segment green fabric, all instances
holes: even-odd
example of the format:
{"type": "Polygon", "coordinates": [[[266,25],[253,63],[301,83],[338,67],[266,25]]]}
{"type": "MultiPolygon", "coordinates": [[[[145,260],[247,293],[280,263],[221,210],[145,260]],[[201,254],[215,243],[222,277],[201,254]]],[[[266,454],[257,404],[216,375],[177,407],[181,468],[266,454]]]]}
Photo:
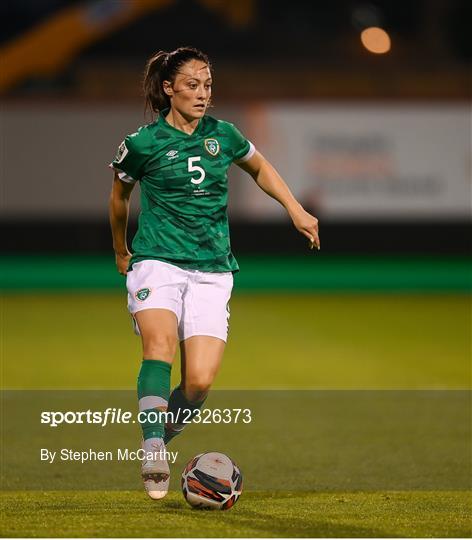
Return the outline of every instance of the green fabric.
{"type": "MultiPolygon", "coordinates": [[[[169,402],[170,387],[171,365],[166,362],[158,360],[143,360],[137,382],[138,400],[144,397],[153,396],[159,397],[169,402]]],[[[141,423],[144,440],[154,437],[162,438],[164,434],[164,423],[152,418],[141,423]]],[[[155,407],[148,409],[144,409],[143,413],[154,412],[152,413],[160,412],[155,407]]]]}
{"type": "MultiPolygon", "coordinates": [[[[164,439],[165,444],[166,444],[182,431],[180,430],[188,424],[181,423],[182,416],[182,411],[189,409],[193,410],[200,409],[204,403],[206,398],[198,402],[192,402],[188,401],[181,389],[180,385],[175,388],[170,396],[168,404],[168,412],[173,412],[173,418],[178,421],[174,423],[174,427],[177,427],[177,431],[166,429],[164,439]]],[[[183,418],[189,421],[195,418],[196,412],[188,416],[187,412],[183,418]]]]}
{"type": "MultiPolygon", "coordinates": [[[[235,293],[258,291],[283,292],[391,292],[469,293],[472,289],[472,259],[465,257],[400,256],[382,257],[367,256],[355,257],[328,255],[321,251],[315,253],[307,250],[307,254],[283,257],[269,256],[238,257],[241,269],[235,280],[235,293]]],[[[95,290],[100,291],[123,290],[124,278],[117,272],[113,255],[15,255],[0,255],[0,286],[2,290],[21,295],[37,291],[52,293],[95,290]]]]}
{"type": "Polygon", "coordinates": [[[139,181],[141,189],[141,208],[138,229],[132,244],[133,256],[129,264],[147,259],[157,259],[185,268],[211,272],[238,271],[238,265],[231,251],[227,213],[228,185],[227,171],[233,162],[245,156],[250,151],[250,144],[232,124],[206,116],[202,118],[194,132],[189,135],[169,125],[165,119],[168,111],[164,111],[154,123],[143,126],[135,133],[125,138],[112,165],[116,169],[139,181]]]}

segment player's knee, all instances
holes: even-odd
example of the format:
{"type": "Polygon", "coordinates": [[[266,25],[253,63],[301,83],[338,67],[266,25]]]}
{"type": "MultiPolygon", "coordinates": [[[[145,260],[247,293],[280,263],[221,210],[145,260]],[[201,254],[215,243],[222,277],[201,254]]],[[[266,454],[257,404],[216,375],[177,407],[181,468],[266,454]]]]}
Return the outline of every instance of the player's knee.
{"type": "Polygon", "coordinates": [[[206,398],[211,386],[212,382],[212,377],[208,375],[203,374],[199,376],[192,378],[192,380],[187,381],[185,385],[185,393],[186,397],[190,402],[194,402],[201,401],[206,398]]]}
{"type": "Polygon", "coordinates": [[[176,351],[176,340],[174,336],[160,335],[155,336],[143,340],[143,356],[147,359],[159,359],[167,361],[172,361],[176,351]]]}

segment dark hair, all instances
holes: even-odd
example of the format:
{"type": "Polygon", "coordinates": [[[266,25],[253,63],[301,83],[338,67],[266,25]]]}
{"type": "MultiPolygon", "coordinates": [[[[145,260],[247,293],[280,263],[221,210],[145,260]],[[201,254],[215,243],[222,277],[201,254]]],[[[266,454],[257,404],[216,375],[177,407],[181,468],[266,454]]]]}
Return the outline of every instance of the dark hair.
{"type": "Polygon", "coordinates": [[[166,81],[174,82],[178,71],[185,63],[191,60],[199,60],[207,64],[211,70],[211,67],[208,56],[196,48],[190,47],[181,47],[171,52],[159,51],[150,58],[146,65],[144,76],[143,87],[146,109],[148,108],[152,111],[157,113],[170,106],[170,97],[163,91],[163,82],[166,81]]]}

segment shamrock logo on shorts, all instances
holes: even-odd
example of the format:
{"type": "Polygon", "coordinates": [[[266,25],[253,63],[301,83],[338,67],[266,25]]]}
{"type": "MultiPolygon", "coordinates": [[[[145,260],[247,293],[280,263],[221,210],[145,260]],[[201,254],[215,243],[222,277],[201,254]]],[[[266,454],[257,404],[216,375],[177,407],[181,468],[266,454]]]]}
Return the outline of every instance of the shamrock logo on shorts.
{"type": "Polygon", "coordinates": [[[144,301],[148,298],[151,293],[151,289],[149,288],[142,288],[135,293],[135,297],[137,301],[143,302],[144,301]]]}

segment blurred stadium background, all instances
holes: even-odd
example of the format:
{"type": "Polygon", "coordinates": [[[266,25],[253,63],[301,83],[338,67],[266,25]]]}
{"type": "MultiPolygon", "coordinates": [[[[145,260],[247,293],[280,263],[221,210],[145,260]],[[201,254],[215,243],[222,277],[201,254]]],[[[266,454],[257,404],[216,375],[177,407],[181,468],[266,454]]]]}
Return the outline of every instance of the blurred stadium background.
{"type": "MultiPolygon", "coordinates": [[[[234,295],[232,340],[218,384],[227,387],[307,386],[348,387],[468,386],[470,377],[470,190],[470,2],[438,0],[408,2],[348,0],[285,3],[260,0],[223,1],[105,0],[88,1],[25,0],[1,3],[2,26],[0,87],[2,94],[2,284],[5,294],[5,386],[107,387],[133,387],[140,346],[129,333],[122,279],[115,271],[106,209],[112,174],[107,167],[123,137],[151,119],[144,115],[140,84],[145,61],[154,51],[190,44],[206,51],[212,59],[215,75],[213,115],[233,121],[279,169],[303,204],[320,218],[322,250],[313,254],[290,224],[282,210],[235,167],[230,172],[230,217],[233,248],[241,264],[234,295]],[[259,363],[260,375],[244,381],[237,375],[242,362],[252,365],[256,350],[283,366],[286,353],[300,358],[299,376],[282,367],[270,376],[259,363]],[[104,379],[103,348],[125,367],[117,381],[104,379]],[[39,354],[50,368],[44,371],[34,359],[39,354]],[[65,366],[62,358],[65,350],[74,359],[65,366]],[[20,368],[18,352],[31,369],[20,368]],[[102,329],[86,331],[92,321],[102,329]],[[72,367],[89,363],[89,371],[72,367]]],[[[139,196],[134,192],[130,237],[135,227],[139,196]]]]}
{"type": "MultiPolygon", "coordinates": [[[[2,386],[8,389],[133,389],[141,354],[126,311],[124,282],[115,269],[106,208],[113,175],[107,167],[124,136],[146,122],[140,86],[145,61],[154,51],[192,44],[210,54],[215,74],[213,116],[233,121],[278,168],[303,204],[320,218],[322,251],[313,254],[278,206],[235,167],[230,172],[230,219],[233,249],[241,265],[234,290],[230,339],[216,389],[450,389],[443,408],[434,393],[384,394],[393,411],[403,411],[400,420],[374,404],[361,413],[369,426],[363,431],[351,426],[349,394],[335,404],[314,406],[312,431],[330,436],[313,442],[302,414],[286,433],[289,448],[313,465],[308,478],[303,466],[300,474],[314,494],[246,493],[235,512],[210,519],[183,509],[179,495],[171,494],[160,515],[161,535],[324,536],[470,536],[470,500],[463,488],[470,471],[470,398],[471,368],[471,228],[470,35],[471,3],[467,0],[334,0],[300,1],[226,0],[20,0],[0,3],[2,34],[0,48],[2,223],[2,386]],[[353,493],[349,472],[380,483],[378,491],[353,493]],[[433,489],[418,464],[425,462],[437,473],[433,489]],[[404,452],[394,466],[386,466],[399,447],[404,452]],[[342,421],[347,425],[345,443],[332,442],[332,434],[343,440],[342,421]],[[395,484],[397,471],[409,479],[400,488],[395,484]],[[321,494],[315,491],[345,489],[347,493],[321,494]],[[420,454],[409,456],[413,438],[420,454]],[[385,494],[389,486],[410,491],[385,494]],[[371,451],[376,440],[383,450],[371,451]]],[[[70,492],[70,472],[54,480],[64,492],[7,492],[4,535],[156,536],[155,515],[140,493],[70,492]]],[[[21,422],[10,421],[3,435],[9,489],[21,489],[21,422]]],[[[249,472],[259,465],[250,445],[225,441],[249,472]]],[[[37,394],[6,393],[6,403],[20,414],[37,394]]],[[[180,442],[183,461],[208,440],[199,433],[180,442]]],[[[139,197],[134,192],[130,234],[134,233],[139,197]]],[[[296,392],[300,403],[319,394],[296,392]]],[[[310,407],[297,405],[295,409],[312,419],[310,407]]],[[[134,468],[128,475],[139,491],[139,479],[134,468]]],[[[48,482],[39,465],[38,482],[48,482]]],[[[259,444],[271,445],[259,432],[259,444]]]]}
{"type": "MultiPolygon", "coordinates": [[[[234,121],[279,168],[299,198],[318,215],[322,224],[323,254],[464,255],[470,246],[467,230],[470,213],[470,116],[469,106],[471,45],[468,36],[470,1],[412,1],[406,6],[399,2],[350,0],[284,3],[259,0],[225,1],[104,0],[96,1],[23,0],[2,3],[2,105],[4,201],[2,219],[6,228],[3,249],[11,253],[107,253],[110,249],[106,210],[110,173],[106,168],[123,136],[145,122],[140,87],[144,62],[154,51],[190,43],[206,51],[213,60],[215,75],[213,115],[234,121]],[[384,54],[369,52],[361,40],[361,33],[370,26],[384,29],[391,48],[384,54]]],[[[234,169],[232,173],[230,207],[234,248],[237,254],[300,253],[302,241],[293,233],[281,209],[234,169]]],[[[390,46],[374,35],[371,47],[390,46]]]]}

